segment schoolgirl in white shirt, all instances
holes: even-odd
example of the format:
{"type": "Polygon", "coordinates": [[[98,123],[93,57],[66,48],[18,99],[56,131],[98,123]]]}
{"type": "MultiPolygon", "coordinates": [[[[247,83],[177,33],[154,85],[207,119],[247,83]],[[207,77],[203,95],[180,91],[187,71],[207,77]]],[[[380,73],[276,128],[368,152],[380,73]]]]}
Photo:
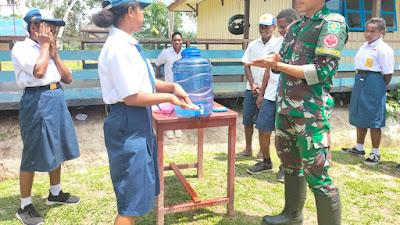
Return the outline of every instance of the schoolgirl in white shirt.
{"type": "Polygon", "coordinates": [[[347,153],[361,157],[365,157],[364,142],[369,127],[371,133],[372,149],[370,156],[363,161],[367,165],[374,166],[380,162],[379,147],[381,139],[381,127],[385,127],[386,111],[386,87],[390,82],[394,69],[394,52],[392,48],[383,41],[383,37],[386,31],[386,24],[384,19],[380,18],[372,18],[366,22],[365,37],[366,41],[360,49],[354,59],[355,67],[357,71],[351,97],[349,117],[350,123],[357,128],[357,143],[354,147],[342,149],[342,152],[347,153]]]}

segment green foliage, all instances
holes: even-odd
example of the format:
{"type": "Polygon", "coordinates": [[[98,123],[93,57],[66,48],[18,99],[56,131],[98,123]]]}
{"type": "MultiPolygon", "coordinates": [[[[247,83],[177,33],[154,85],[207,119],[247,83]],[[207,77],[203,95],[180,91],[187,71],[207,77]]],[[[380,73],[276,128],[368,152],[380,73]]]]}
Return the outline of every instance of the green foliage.
{"type": "Polygon", "coordinates": [[[165,4],[158,2],[147,7],[143,10],[144,18],[143,28],[141,32],[136,35],[139,37],[164,38],[168,38],[168,10],[165,4]]]}
{"type": "Polygon", "coordinates": [[[400,117],[400,88],[398,87],[397,89],[389,91],[387,95],[386,110],[388,119],[389,118],[391,118],[397,121],[399,121],[400,117]]]}

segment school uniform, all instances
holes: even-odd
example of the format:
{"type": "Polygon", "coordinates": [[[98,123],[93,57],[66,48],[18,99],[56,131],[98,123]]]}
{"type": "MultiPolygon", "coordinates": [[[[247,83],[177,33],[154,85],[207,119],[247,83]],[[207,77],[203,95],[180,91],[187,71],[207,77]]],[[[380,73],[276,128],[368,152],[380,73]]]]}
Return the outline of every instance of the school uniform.
{"type": "MultiPolygon", "coordinates": [[[[274,73],[270,68],[270,77],[263,97],[264,97],[262,104],[259,110],[259,115],[262,115],[257,117],[256,124],[256,128],[263,131],[274,131],[275,129],[276,102],[277,96],[277,91],[279,82],[280,74],[278,73],[274,73]]],[[[284,39],[281,37],[275,40],[275,44],[272,47],[272,52],[279,53],[281,47],[284,39]]]]}
{"type": "Polygon", "coordinates": [[[39,79],[33,76],[34,69],[40,54],[41,48],[39,44],[28,37],[24,41],[18,42],[14,45],[12,52],[12,58],[16,79],[18,86],[25,90],[21,99],[19,112],[21,137],[24,143],[20,171],[30,171],[49,172],[58,168],[62,162],[80,157],[78,142],[72,120],[66,104],[63,90],[60,85],[61,77],[51,56],[47,70],[43,78],[39,79]]]}
{"type": "Polygon", "coordinates": [[[176,52],[172,46],[168,48],[163,50],[158,57],[155,62],[156,67],[157,66],[162,66],[160,65],[164,64],[164,71],[165,81],[168,82],[174,82],[173,77],[172,67],[174,62],[182,58],[181,54],[182,50],[178,53],[176,53],[176,52]]]}
{"type": "MultiPolygon", "coordinates": [[[[274,50],[273,48],[277,40],[273,35],[268,42],[264,44],[261,38],[259,38],[249,43],[249,45],[244,54],[242,58],[242,62],[250,62],[253,60],[265,57],[274,50]]],[[[250,83],[247,81],[246,89],[243,106],[243,125],[252,125],[256,123],[257,115],[257,109],[256,102],[257,98],[252,95],[250,83]]],[[[264,76],[265,68],[256,67],[252,65],[250,68],[252,75],[253,80],[256,85],[261,85],[264,76]]],[[[276,95],[276,88],[275,90],[275,97],[276,95]]]]}
{"type": "Polygon", "coordinates": [[[104,137],[109,159],[110,172],[117,200],[118,214],[125,216],[137,216],[147,214],[154,206],[155,196],[160,193],[160,188],[158,162],[157,148],[155,136],[152,125],[152,115],[150,107],[127,106],[122,99],[140,92],[154,93],[154,73],[148,60],[145,61],[139,52],[141,48],[137,40],[125,32],[117,28],[113,27],[99,57],[99,74],[104,103],[111,104],[111,110],[104,123],[104,137]]]}
{"type": "Polygon", "coordinates": [[[384,77],[387,74],[393,74],[394,70],[394,50],[382,40],[382,37],[369,44],[365,42],[356,55],[354,61],[357,72],[355,76],[355,82],[351,96],[349,118],[351,124],[356,127],[361,128],[380,128],[385,126],[386,112],[386,83],[384,77]]]}

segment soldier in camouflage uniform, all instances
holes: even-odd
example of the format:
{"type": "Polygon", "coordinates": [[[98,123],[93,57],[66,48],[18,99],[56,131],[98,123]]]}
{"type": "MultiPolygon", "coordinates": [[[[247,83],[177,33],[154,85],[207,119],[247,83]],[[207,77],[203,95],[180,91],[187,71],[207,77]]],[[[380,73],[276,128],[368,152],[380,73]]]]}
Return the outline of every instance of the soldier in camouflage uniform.
{"type": "Polygon", "coordinates": [[[330,113],[334,103],[329,93],[333,83],[333,78],[337,71],[340,57],[348,36],[348,29],[343,16],[331,13],[325,5],[326,0],[296,0],[296,7],[299,12],[304,12],[305,16],[291,25],[285,38],[280,54],[270,55],[265,58],[253,61],[247,65],[272,68],[281,72],[281,88],[278,95],[276,123],[276,148],[285,168],[285,208],[281,214],[274,216],[265,216],[262,224],[303,224],[303,218],[302,211],[306,196],[306,186],[307,182],[316,199],[318,221],[319,225],[341,224],[340,198],[338,189],[334,185],[327,172],[332,163],[330,149],[330,125],[329,121],[330,113]]]}

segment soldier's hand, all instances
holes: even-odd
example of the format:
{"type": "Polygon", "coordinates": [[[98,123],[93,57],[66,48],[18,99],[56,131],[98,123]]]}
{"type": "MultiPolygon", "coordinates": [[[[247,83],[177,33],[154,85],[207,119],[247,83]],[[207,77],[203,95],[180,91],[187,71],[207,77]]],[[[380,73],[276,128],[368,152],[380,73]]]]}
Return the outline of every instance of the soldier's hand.
{"type": "Polygon", "coordinates": [[[253,60],[250,62],[245,62],[245,65],[250,66],[255,66],[265,68],[275,68],[277,64],[280,60],[280,56],[277,54],[271,54],[267,56],[266,57],[254,60],[253,60]]]}
{"type": "Polygon", "coordinates": [[[53,35],[52,34],[50,30],[50,26],[49,28],[46,23],[42,22],[40,25],[39,30],[39,32],[35,32],[36,37],[37,41],[41,47],[50,47],[52,40],[51,36],[49,35],[53,35]]]}

